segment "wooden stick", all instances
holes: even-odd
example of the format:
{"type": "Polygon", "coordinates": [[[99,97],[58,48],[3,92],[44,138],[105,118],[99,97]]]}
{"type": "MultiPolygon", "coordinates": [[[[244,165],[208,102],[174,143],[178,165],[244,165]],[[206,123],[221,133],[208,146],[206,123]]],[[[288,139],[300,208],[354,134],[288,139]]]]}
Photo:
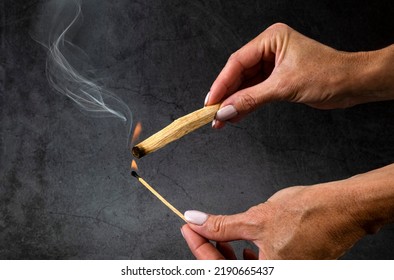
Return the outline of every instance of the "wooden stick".
{"type": "Polygon", "coordinates": [[[215,115],[219,108],[220,104],[215,105],[207,106],[200,109],[182,117],[177,119],[163,129],[159,131],[143,141],[132,148],[132,153],[136,158],[140,158],[163,147],[168,144],[180,138],[193,131],[210,122],[214,119],[215,115]]]}
{"type": "Polygon", "coordinates": [[[131,174],[138,179],[141,184],[143,185],[151,192],[164,204],[177,215],[183,220],[187,223],[187,222],[183,214],[172,205],[164,198],[152,187],[141,177],[134,171],[132,171],[131,174]]]}

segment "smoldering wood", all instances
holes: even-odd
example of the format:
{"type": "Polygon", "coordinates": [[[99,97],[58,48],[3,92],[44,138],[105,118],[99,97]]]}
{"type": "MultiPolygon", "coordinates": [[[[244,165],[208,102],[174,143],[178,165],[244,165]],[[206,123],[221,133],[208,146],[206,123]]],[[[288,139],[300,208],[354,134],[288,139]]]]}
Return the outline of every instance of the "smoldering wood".
{"type": "Polygon", "coordinates": [[[167,126],[161,130],[149,137],[132,148],[132,153],[136,158],[140,158],[161,148],[174,141],[199,128],[208,123],[212,122],[221,104],[207,106],[202,108],[177,119],[167,126]]]}

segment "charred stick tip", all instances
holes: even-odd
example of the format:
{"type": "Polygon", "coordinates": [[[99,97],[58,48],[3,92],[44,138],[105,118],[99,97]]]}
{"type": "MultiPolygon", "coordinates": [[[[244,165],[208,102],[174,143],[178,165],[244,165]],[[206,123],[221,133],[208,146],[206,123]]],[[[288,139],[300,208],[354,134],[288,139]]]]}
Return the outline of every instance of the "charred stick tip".
{"type": "Polygon", "coordinates": [[[135,145],[132,149],[132,153],[134,157],[138,158],[138,159],[144,156],[145,154],[145,152],[143,148],[140,148],[136,146],[135,145]]]}

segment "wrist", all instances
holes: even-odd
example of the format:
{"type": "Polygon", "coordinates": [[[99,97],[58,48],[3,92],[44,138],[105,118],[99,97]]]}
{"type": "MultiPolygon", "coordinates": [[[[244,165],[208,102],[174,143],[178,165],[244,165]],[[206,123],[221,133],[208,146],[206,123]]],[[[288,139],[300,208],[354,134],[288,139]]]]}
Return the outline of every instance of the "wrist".
{"type": "Polygon", "coordinates": [[[394,164],[369,172],[355,176],[345,180],[340,181],[343,187],[348,206],[347,210],[357,225],[358,225],[367,233],[375,233],[383,226],[394,221],[394,185],[393,181],[394,175],[394,164]]]}
{"type": "Polygon", "coordinates": [[[370,102],[390,100],[394,99],[394,45],[388,47],[377,51],[346,53],[342,53],[342,58],[345,66],[342,69],[339,90],[349,101],[349,106],[370,102]]]}

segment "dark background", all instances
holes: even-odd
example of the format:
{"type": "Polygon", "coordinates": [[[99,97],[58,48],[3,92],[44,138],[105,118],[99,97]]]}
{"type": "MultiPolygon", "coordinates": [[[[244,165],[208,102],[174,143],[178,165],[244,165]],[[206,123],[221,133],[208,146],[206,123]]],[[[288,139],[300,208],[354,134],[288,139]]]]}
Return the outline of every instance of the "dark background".
{"type": "MultiPolygon", "coordinates": [[[[45,75],[45,49],[32,39],[31,33],[36,32],[45,1],[1,0],[0,137],[0,259],[193,259],[180,233],[181,220],[161,204],[129,175],[129,165],[132,158],[127,147],[127,129],[119,120],[91,118],[82,114],[72,102],[50,88],[45,75]]],[[[175,119],[202,106],[206,93],[230,54],[275,22],[284,22],[306,35],[335,48],[348,51],[373,50],[394,43],[393,1],[180,1],[90,1],[83,2],[84,21],[73,42],[88,54],[103,84],[120,97],[130,106],[135,118],[143,123],[143,139],[160,129],[175,119]]],[[[140,174],[181,211],[195,209],[218,214],[238,213],[264,201],[277,191],[288,186],[313,184],[344,178],[392,163],[394,156],[394,102],[383,102],[357,106],[346,110],[321,111],[302,105],[279,103],[267,105],[241,122],[219,131],[212,130],[209,125],[150,155],[139,161],[140,174]]],[[[394,255],[391,244],[394,239],[394,226],[385,226],[377,235],[366,237],[345,255],[344,259],[392,259],[394,255]]],[[[251,245],[242,241],[235,244],[237,248],[251,245]]]]}

